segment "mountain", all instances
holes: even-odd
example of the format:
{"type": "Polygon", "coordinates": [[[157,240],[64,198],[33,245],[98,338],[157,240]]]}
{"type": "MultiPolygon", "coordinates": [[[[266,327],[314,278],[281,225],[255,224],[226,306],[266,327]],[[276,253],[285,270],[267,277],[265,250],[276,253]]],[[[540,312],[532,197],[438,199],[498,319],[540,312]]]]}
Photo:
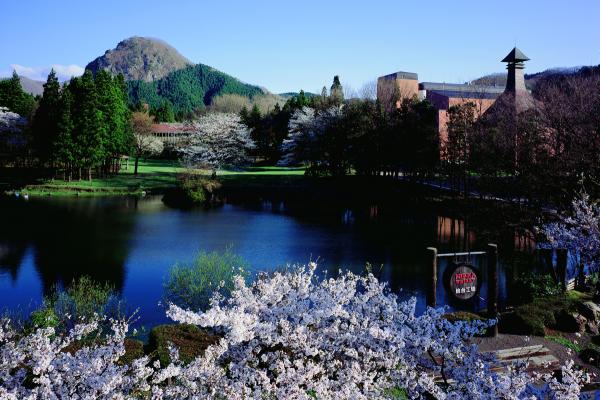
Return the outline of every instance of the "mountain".
{"type": "Polygon", "coordinates": [[[131,37],[120,42],[115,49],[107,50],[104,55],[97,58],[85,67],[95,73],[101,69],[105,69],[115,75],[122,73],[126,80],[140,80],[148,82],[160,79],[175,71],[176,71],[194,64],[183,56],[174,48],[162,40],[152,38],[138,37],[131,37]]]}
{"type": "Polygon", "coordinates": [[[33,96],[42,95],[44,90],[43,86],[45,82],[35,80],[28,78],[24,76],[19,76],[21,85],[24,91],[33,95],[33,96]]]}
{"type": "MultiPolygon", "coordinates": [[[[545,80],[553,77],[571,75],[575,74],[586,67],[569,67],[551,68],[540,72],[529,74],[525,74],[525,82],[528,89],[533,89],[539,80],[545,80]]],[[[471,84],[491,86],[506,87],[506,73],[493,73],[481,77],[470,82],[471,84]]]]}
{"type": "Polygon", "coordinates": [[[178,119],[184,118],[188,115],[211,104],[214,97],[223,94],[237,94],[251,98],[265,92],[260,87],[244,83],[229,75],[203,64],[197,64],[173,72],[160,79],[149,82],[141,80],[127,81],[130,104],[148,103],[153,108],[157,108],[165,103],[169,103],[178,119]]]}
{"type": "MultiPolygon", "coordinates": [[[[24,76],[19,76],[20,82],[23,90],[28,93],[34,96],[41,96],[44,90],[43,86],[45,82],[34,80],[24,76]]],[[[0,80],[9,79],[11,78],[0,78],[0,80]]]]}
{"type": "Polygon", "coordinates": [[[115,49],[106,51],[106,53],[85,66],[94,73],[104,68],[113,74],[123,74],[127,83],[130,103],[134,105],[147,102],[151,108],[157,108],[168,103],[179,120],[185,118],[190,114],[211,104],[214,97],[223,94],[238,94],[251,98],[258,94],[269,92],[257,86],[244,83],[229,75],[203,64],[194,64],[182,55],[174,48],[162,40],[142,37],[134,37],[121,41],[115,49]]]}

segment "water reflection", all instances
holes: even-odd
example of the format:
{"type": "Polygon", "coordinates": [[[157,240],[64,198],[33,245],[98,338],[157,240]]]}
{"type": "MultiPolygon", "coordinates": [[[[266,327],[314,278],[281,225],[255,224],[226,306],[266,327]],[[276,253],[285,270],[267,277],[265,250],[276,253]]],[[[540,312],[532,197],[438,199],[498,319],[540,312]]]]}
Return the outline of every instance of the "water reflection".
{"type": "MultiPolygon", "coordinates": [[[[318,208],[311,204],[302,204],[275,199],[227,204],[221,208],[209,210],[200,209],[184,211],[167,208],[158,196],[144,198],[113,198],[31,199],[27,202],[11,199],[0,199],[0,292],[0,308],[37,302],[56,285],[64,284],[82,275],[88,275],[97,280],[110,282],[122,293],[132,307],[141,307],[142,324],[152,324],[164,321],[164,312],[158,305],[162,295],[162,285],[169,267],[179,261],[190,261],[198,250],[221,250],[230,245],[250,264],[254,271],[269,270],[288,264],[303,263],[318,259],[322,273],[333,276],[343,267],[362,274],[366,261],[372,265],[375,272],[401,297],[417,296],[419,309],[423,309],[428,276],[423,264],[424,248],[433,245],[443,251],[481,250],[486,243],[475,225],[457,215],[442,215],[439,210],[409,203],[375,204],[348,207],[343,205],[318,208]]],[[[514,231],[507,231],[499,249],[512,252],[513,247],[520,249],[535,244],[526,240],[517,241],[514,231]]],[[[512,275],[500,266],[500,296],[506,297],[506,277],[512,275]]],[[[438,304],[450,304],[451,300],[440,285],[438,304]]],[[[474,304],[460,306],[477,307],[484,303],[486,293],[483,289],[474,304]]],[[[485,271],[479,258],[473,262],[481,268],[485,280],[485,271]]],[[[440,274],[444,272],[445,261],[440,264],[440,274]]]]}

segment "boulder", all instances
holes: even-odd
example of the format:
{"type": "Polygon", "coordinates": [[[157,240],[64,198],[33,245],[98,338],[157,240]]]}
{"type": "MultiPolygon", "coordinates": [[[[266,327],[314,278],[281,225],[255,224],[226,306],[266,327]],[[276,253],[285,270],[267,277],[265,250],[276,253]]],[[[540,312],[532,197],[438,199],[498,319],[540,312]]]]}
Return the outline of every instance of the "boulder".
{"type": "Polygon", "coordinates": [[[590,321],[600,322],[600,307],[595,303],[591,301],[586,301],[578,304],[578,310],[584,317],[590,321]]]}
{"type": "Polygon", "coordinates": [[[587,348],[583,350],[582,350],[579,355],[582,360],[587,363],[595,366],[599,366],[600,364],[600,353],[597,349],[591,348],[587,348]]]}
{"type": "Polygon", "coordinates": [[[597,323],[592,321],[588,321],[588,322],[586,325],[586,332],[587,332],[593,335],[598,335],[600,332],[599,328],[597,323]]]}
{"type": "Polygon", "coordinates": [[[575,312],[562,311],[556,316],[556,321],[555,328],[560,331],[565,332],[584,332],[586,328],[587,320],[585,317],[580,314],[575,312]]]}

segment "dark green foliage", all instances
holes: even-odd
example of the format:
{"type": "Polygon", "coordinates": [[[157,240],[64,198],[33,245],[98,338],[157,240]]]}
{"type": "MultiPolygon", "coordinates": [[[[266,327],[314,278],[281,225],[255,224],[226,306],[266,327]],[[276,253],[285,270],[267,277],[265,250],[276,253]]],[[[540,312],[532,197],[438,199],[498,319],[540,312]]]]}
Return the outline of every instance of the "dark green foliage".
{"type": "Polygon", "coordinates": [[[125,83],[122,75],[115,77],[111,76],[108,72],[101,70],[96,75],[95,80],[95,84],[98,97],[98,109],[102,115],[102,138],[101,145],[103,153],[105,159],[110,157],[128,153],[130,148],[131,138],[129,123],[130,112],[128,106],[125,90],[125,83]]]}
{"type": "Polygon", "coordinates": [[[236,275],[245,275],[246,262],[228,248],[223,252],[200,252],[191,264],[177,264],[170,269],[168,278],[164,285],[166,300],[184,308],[189,308],[193,310],[204,310],[208,308],[210,299],[215,291],[227,296],[233,289],[233,280],[236,275]]]}
{"type": "Polygon", "coordinates": [[[79,167],[87,169],[89,179],[91,180],[91,169],[102,161],[104,157],[102,146],[105,132],[102,113],[99,108],[99,99],[92,73],[89,70],[84,73],[82,77],[77,79],[73,79],[69,85],[69,90],[71,90],[74,98],[72,112],[73,128],[72,135],[75,148],[75,160],[79,160],[79,167]]]}
{"type": "Polygon", "coordinates": [[[161,366],[167,366],[171,361],[169,347],[171,345],[178,349],[180,360],[186,363],[193,361],[196,357],[201,356],[208,346],[218,343],[220,337],[203,330],[194,325],[180,324],[176,325],[160,325],[153,328],[150,332],[148,350],[155,358],[160,361],[161,366]]]}
{"type": "Polygon", "coordinates": [[[161,79],[152,82],[140,81],[131,81],[127,82],[130,104],[148,103],[151,109],[157,109],[166,103],[171,103],[176,119],[181,120],[195,112],[203,110],[205,106],[210,105],[213,98],[222,94],[238,94],[249,97],[263,93],[259,87],[243,83],[233,77],[202,64],[196,64],[173,72],[161,79]]]}
{"type": "Polygon", "coordinates": [[[50,327],[55,328],[59,325],[60,321],[53,308],[46,305],[34,311],[30,314],[29,323],[31,328],[34,329],[46,328],[50,327]]]}
{"type": "Polygon", "coordinates": [[[90,71],[86,71],[82,77],[73,79],[61,89],[53,70],[48,78],[33,125],[34,143],[38,159],[42,165],[49,164],[62,170],[64,179],[71,179],[74,171],[81,180],[83,172],[87,172],[87,178],[91,180],[92,168],[102,175],[116,172],[114,160],[123,154],[129,154],[132,142],[132,135],[129,122],[130,116],[125,89],[126,85],[122,76],[114,77],[104,71],[99,71],[95,80],[90,71]]]}
{"type": "Polygon", "coordinates": [[[35,105],[35,100],[32,95],[23,91],[19,77],[15,71],[13,71],[12,78],[0,80],[0,107],[7,107],[9,110],[27,118],[30,118],[35,105]]]}
{"type": "Polygon", "coordinates": [[[54,70],[52,69],[44,86],[44,91],[34,118],[33,125],[34,145],[37,155],[42,162],[48,161],[53,153],[53,145],[58,140],[59,134],[59,125],[61,113],[61,103],[60,84],[54,70]]]}
{"type": "Polygon", "coordinates": [[[173,111],[173,108],[170,102],[164,101],[157,109],[151,110],[150,114],[153,115],[156,122],[166,122],[168,123],[175,122],[175,115],[173,111]]]}
{"type": "Polygon", "coordinates": [[[144,343],[139,340],[128,338],[124,339],[125,354],[119,359],[119,363],[123,365],[130,365],[134,361],[144,356],[145,355],[144,350],[144,343]]]}
{"type": "Polygon", "coordinates": [[[221,187],[220,183],[216,180],[207,178],[203,176],[193,175],[186,175],[180,178],[179,183],[185,197],[185,200],[193,204],[201,204],[208,205],[215,202],[216,191],[221,187]]]}
{"type": "Polygon", "coordinates": [[[504,314],[500,317],[499,330],[504,333],[541,336],[545,336],[545,327],[553,328],[557,328],[563,316],[575,311],[577,302],[562,294],[556,296],[541,298],[536,298],[532,302],[516,307],[512,313],[504,314]]]}
{"type": "Polygon", "coordinates": [[[408,400],[409,398],[406,389],[398,387],[395,387],[391,389],[388,389],[385,393],[387,397],[388,398],[396,400],[408,400]]]}
{"type": "Polygon", "coordinates": [[[530,303],[537,298],[546,298],[561,295],[562,290],[559,284],[555,282],[552,276],[548,274],[542,274],[529,272],[525,272],[520,274],[513,285],[513,290],[511,293],[511,297],[516,304],[530,303]]]}
{"type": "Polygon", "coordinates": [[[66,289],[56,288],[53,293],[45,298],[41,307],[30,314],[28,328],[33,329],[47,327],[53,327],[63,331],[69,331],[78,321],[91,319],[96,315],[105,315],[110,318],[121,319],[125,317],[124,303],[109,284],[96,282],[84,275],[78,279],[72,281],[66,289]]]}

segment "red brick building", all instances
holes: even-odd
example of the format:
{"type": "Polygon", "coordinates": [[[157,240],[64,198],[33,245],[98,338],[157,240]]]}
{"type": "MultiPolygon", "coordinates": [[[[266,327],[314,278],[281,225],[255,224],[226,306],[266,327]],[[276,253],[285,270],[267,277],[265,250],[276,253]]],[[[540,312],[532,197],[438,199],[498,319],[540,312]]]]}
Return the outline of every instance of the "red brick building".
{"type": "Polygon", "coordinates": [[[438,110],[437,121],[441,148],[447,140],[448,109],[453,106],[470,102],[476,105],[476,113],[479,118],[489,110],[500,97],[502,103],[508,102],[516,107],[517,112],[524,111],[533,104],[533,100],[525,85],[523,70],[525,61],[530,60],[516,47],[501,61],[508,63],[507,68],[508,72],[506,87],[488,86],[469,84],[461,84],[426,82],[418,82],[418,74],[409,72],[399,72],[379,77],[377,83],[377,96],[380,102],[389,110],[400,105],[403,99],[417,98],[422,100],[426,99],[438,110]]]}

